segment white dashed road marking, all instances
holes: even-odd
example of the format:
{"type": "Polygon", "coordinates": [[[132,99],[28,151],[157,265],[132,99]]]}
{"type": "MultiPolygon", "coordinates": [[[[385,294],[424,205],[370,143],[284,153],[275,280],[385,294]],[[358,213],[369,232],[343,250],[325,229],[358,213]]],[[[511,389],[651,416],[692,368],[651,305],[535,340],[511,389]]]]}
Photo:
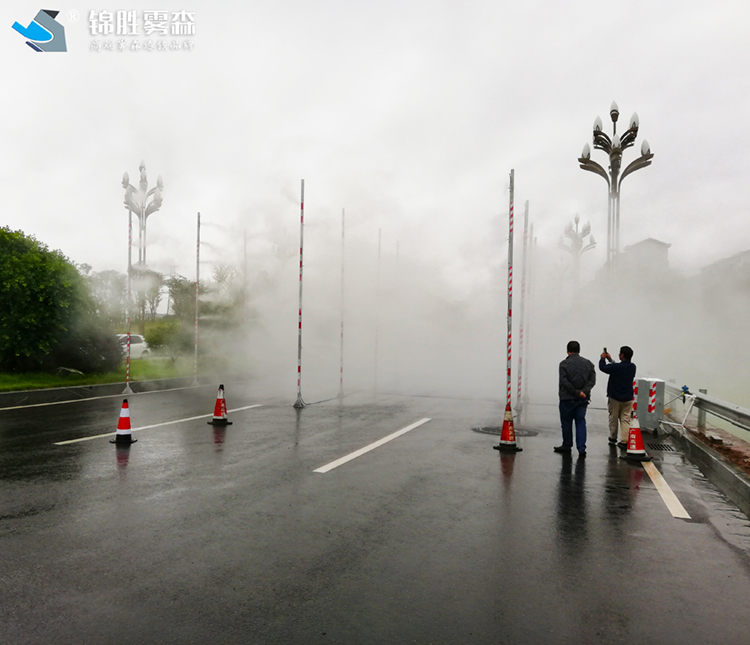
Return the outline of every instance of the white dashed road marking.
{"type": "Polygon", "coordinates": [[[354,452],[348,455],[315,470],[316,473],[326,473],[333,469],[346,463],[370,451],[375,449],[396,438],[418,427],[431,420],[430,418],[424,418],[400,430],[354,452]]]}
{"type": "MultiPolygon", "coordinates": [[[[131,432],[135,432],[190,421],[201,419],[209,417],[213,417],[213,413],[193,417],[174,420],[156,424],[134,428],[131,429],[131,432]]],[[[66,445],[115,435],[116,431],[108,433],[84,437],[76,439],[57,442],[53,445],[66,445]]],[[[258,407],[261,407],[262,404],[255,404],[253,405],[227,410],[227,413],[231,413],[258,407]]]]}
{"type": "Polygon", "coordinates": [[[689,515],[663,477],[656,467],[652,462],[643,462],[643,466],[653,482],[655,486],[673,517],[683,519],[691,519],[689,515]]]}

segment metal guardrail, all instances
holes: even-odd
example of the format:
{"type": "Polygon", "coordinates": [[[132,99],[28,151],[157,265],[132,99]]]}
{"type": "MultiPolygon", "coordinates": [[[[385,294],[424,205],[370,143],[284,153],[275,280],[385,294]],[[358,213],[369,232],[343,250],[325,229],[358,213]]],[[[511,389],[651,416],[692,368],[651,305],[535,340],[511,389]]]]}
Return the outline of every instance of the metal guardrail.
{"type": "MultiPolygon", "coordinates": [[[[701,392],[690,392],[688,395],[694,398],[694,406],[700,410],[727,421],[744,430],[750,432],[750,409],[733,404],[701,392]]],[[[669,382],[665,382],[665,389],[675,396],[684,394],[683,388],[669,382]]]]}

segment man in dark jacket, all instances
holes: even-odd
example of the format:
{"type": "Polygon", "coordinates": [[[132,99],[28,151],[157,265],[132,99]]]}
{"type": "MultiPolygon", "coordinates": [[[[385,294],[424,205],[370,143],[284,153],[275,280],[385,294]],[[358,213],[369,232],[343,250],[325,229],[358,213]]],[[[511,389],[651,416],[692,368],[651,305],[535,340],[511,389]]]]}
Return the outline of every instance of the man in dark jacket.
{"type": "Polygon", "coordinates": [[[627,445],[634,393],[633,384],[636,372],[636,366],[631,361],[634,352],[629,346],[621,346],[619,355],[620,363],[614,363],[608,352],[602,352],[599,363],[599,369],[609,375],[607,387],[609,422],[609,444],[617,444],[618,424],[620,429],[620,446],[627,445]]]}
{"type": "Polygon", "coordinates": [[[592,362],[580,356],[580,344],[576,341],[570,341],[567,346],[568,357],[559,364],[559,406],[563,441],[561,445],[554,448],[555,452],[564,453],[570,453],[573,445],[572,427],[574,422],[576,427],[576,447],[581,457],[586,457],[586,422],[585,418],[587,407],[590,401],[591,391],[596,381],[596,372],[592,362]]]}

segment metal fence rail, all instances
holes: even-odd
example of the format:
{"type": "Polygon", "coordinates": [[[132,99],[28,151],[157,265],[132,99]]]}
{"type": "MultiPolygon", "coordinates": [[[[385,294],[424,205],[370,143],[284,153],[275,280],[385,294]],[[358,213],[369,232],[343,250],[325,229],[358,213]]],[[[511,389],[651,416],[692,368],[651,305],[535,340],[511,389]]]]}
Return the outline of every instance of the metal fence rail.
{"type": "MultiPolygon", "coordinates": [[[[703,412],[708,413],[729,422],[738,427],[746,431],[750,432],[750,409],[733,404],[701,392],[692,392],[688,395],[694,398],[694,406],[703,412]]],[[[666,382],[665,387],[669,393],[675,396],[683,394],[683,389],[670,382],[666,382]]]]}

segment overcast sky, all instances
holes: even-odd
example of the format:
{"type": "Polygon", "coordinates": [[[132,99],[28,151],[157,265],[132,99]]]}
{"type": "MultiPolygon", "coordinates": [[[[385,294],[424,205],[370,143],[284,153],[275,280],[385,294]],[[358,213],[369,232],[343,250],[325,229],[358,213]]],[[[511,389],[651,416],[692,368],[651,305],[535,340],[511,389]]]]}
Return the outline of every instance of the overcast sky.
{"type": "MultiPolygon", "coordinates": [[[[616,99],[624,121],[635,111],[655,157],[652,166],[630,176],[623,185],[621,238],[623,247],[650,236],[669,243],[672,265],[688,274],[717,259],[750,248],[750,212],[747,186],[750,167],[748,63],[750,59],[750,4],[745,0],[512,1],[504,0],[242,0],[127,2],[55,6],[67,40],[67,53],[35,53],[11,26],[17,21],[27,26],[42,6],[29,1],[2,2],[2,144],[0,155],[2,225],[20,229],[96,270],[127,268],[127,219],[121,183],[125,170],[136,184],[140,160],[145,160],[150,186],[161,175],[165,184],[163,207],[149,219],[149,263],[156,269],[194,277],[195,213],[203,213],[207,257],[220,250],[239,258],[244,230],[249,232],[251,253],[269,253],[270,244],[297,246],[300,179],[306,180],[306,222],[335,238],[342,207],[353,232],[376,243],[379,228],[389,249],[399,243],[402,254],[439,262],[448,278],[460,283],[481,277],[486,257],[505,256],[509,171],[515,169],[517,214],[527,199],[540,245],[553,245],[575,213],[590,221],[599,247],[585,257],[584,272],[602,265],[606,248],[606,185],[602,179],[579,169],[576,161],[598,115],[610,132],[609,105],[616,99]],[[174,38],[143,34],[143,10],[194,13],[195,36],[174,38]],[[139,35],[91,35],[89,11],[137,11],[139,35]],[[145,51],[148,40],[192,41],[192,49],[145,51]]],[[[626,162],[638,155],[638,146],[626,152],[626,162]]]]}

